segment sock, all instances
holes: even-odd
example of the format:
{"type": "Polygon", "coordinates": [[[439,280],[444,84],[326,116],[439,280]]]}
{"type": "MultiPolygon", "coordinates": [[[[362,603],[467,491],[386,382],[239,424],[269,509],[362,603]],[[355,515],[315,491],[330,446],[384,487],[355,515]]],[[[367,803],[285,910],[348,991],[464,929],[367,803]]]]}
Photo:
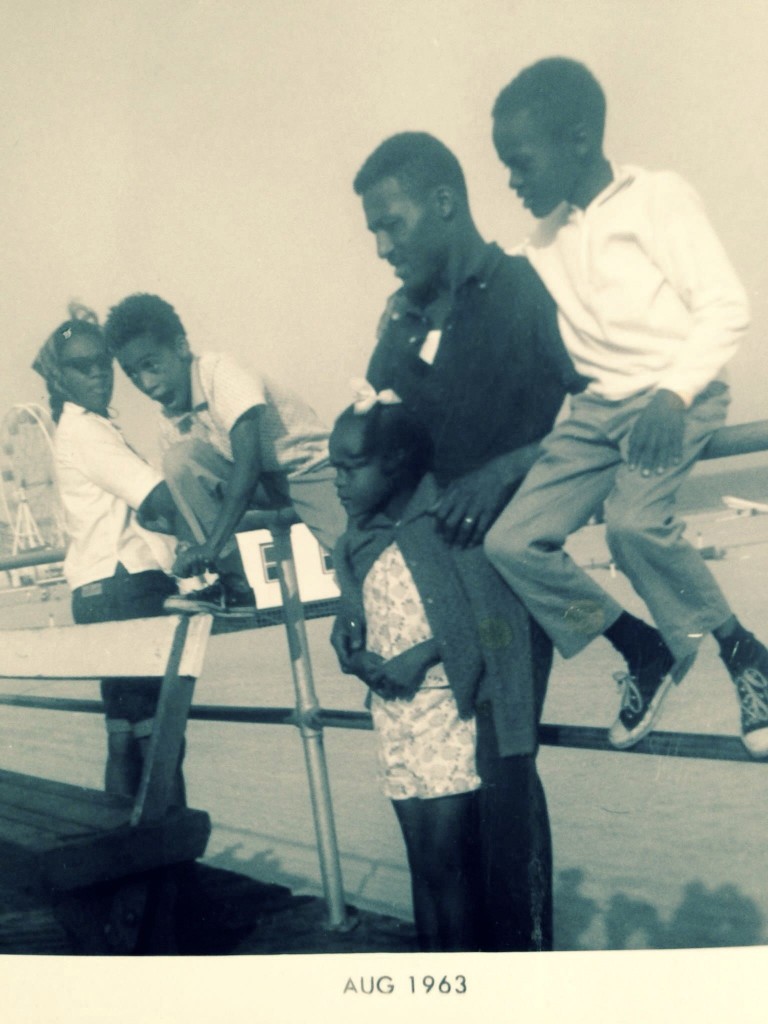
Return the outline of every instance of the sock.
{"type": "Polygon", "coordinates": [[[714,634],[719,646],[721,658],[727,663],[732,662],[734,659],[740,646],[747,640],[751,638],[751,634],[735,619],[735,627],[730,630],[726,636],[722,637],[714,634]]]}
{"type": "Polygon", "coordinates": [[[619,617],[603,634],[624,658],[632,671],[636,671],[646,665],[649,661],[658,659],[672,663],[673,659],[658,630],[624,610],[619,617]]]}

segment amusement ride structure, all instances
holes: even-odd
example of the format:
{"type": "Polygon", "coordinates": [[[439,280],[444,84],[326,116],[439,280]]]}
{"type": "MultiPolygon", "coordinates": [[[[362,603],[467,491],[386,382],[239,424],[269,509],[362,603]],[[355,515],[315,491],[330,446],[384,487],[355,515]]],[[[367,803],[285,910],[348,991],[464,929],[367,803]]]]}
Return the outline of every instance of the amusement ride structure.
{"type": "Polygon", "coordinates": [[[42,549],[60,549],[65,546],[63,513],[56,486],[52,440],[53,426],[49,413],[35,402],[14,405],[4,418],[0,430],[0,553],[10,555],[42,549]]]}

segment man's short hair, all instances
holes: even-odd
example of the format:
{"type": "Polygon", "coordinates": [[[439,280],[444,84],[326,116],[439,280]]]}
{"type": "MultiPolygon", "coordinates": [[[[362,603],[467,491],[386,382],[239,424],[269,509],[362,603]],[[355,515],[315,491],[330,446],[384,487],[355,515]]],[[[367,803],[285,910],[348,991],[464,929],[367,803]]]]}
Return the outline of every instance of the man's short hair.
{"type": "Polygon", "coordinates": [[[394,135],[382,142],[366,160],[356,176],[353,183],[354,191],[361,196],[372,187],[387,178],[395,178],[411,196],[422,198],[431,189],[441,185],[450,186],[462,199],[467,200],[467,187],[461,165],[450,149],[432,135],[422,132],[405,132],[394,135]]]}
{"type": "Polygon", "coordinates": [[[104,331],[109,345],[115,353],[136,337],[150,335],[159,345],[172,346],[180,336],[185,337],[185,331],[181,321],[172,305],[156,295],[141,293],[128,296],[110,310],[105,324],[104,331]]]}
{"type": "Polygon", "coordinates": [[[557,135],[576,123],[584,123],[596,143],[602,144],[606,112],[606,99],[602,88],[594,76],[584,64],[568,58],[553,57],[541,60],[522,70],[498,95],[491,114],[495,121],[526,110],[541,120],[548,129],[557,135]]]}

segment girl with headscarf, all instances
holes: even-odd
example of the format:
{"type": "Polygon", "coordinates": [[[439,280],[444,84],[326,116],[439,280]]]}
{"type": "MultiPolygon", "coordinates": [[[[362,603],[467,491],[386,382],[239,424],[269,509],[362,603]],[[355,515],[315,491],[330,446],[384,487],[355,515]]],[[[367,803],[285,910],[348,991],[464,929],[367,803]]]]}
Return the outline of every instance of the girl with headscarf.
{"type": "MultiPolygon", "coordinates": [[[[113,387],[113,360],[94,312],[73,304],[69,318],[52,333],[39,352],[32,366],[46,382],[52,416],[57,425],[54,443],[56,472],[69,540],[63,571],[72,592],[72,615],[77,624],[162,615],[164,599],[177,591],[175,581],[166,571],[174,556],[171,539],[149,529],[173,533],[177,510],[162,476],[130,448],[108,413],[113,387]]],[[[156,709],[158,688],[136,679],[102,680],[101,689],[105,709],[108,740],[105,791],[130,797],[137,792],[156,709]]],[[[184,784],[179,765],[174,803],[184,804],[184,784]]]]}

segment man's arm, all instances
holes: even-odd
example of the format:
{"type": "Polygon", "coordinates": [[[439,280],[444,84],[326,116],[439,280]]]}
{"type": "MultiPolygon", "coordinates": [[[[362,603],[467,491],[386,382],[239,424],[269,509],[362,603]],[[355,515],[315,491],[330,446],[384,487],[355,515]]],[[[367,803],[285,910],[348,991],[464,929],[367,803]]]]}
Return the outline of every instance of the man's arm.
{"type": "Polygon", "coordinates": [[[229,434],[233,456],[233,470],[224,488],[222,504],[218,515],[205,542],[188,547],[179,553],[174,564],[174,573],[180,576],[196,575],[213,566],[221,550],[233,534],[247,508],[261,475],[260,436],[260,420],[263,406],[255,406],[243,413],[233,426],[229,434]]]}
{"type": "Polygon", "coordinates": [[[536,460],[539,453],[539,443],[534,443],[496,457],[478,469],[468,473],[451,483],[444,492],[435,508],[435,514],[438,529],[449,544],[467,548],[482,543],[486,533],[508,501],[515,487],[522,479],[536,460]]]}

